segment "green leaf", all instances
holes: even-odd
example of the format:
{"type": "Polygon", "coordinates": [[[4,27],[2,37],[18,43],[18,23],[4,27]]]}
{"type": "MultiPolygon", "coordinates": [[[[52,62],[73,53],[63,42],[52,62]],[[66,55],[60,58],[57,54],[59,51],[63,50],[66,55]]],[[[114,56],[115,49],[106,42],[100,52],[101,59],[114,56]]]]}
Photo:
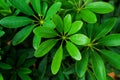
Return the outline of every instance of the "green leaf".
{"type": "Polygon", "coordinates": [[[0,74],[0,80],[4,80],[4,79],[1,73],[0,74]]]}
{"type": "Polygon", "coordinates": [[[32,60],[31,58],[26,60],[25,61],[23,65],[23,67],[31,67],[34,63],[35,65],[36,59],[33,58],[32,60]]]}
{"type": "Polygon", "coordinates": [[[80,13],[81,14],[81,18],[85,21],[89,23],[96,23],[97,22],[97,18],[95,14],[89,10],[87,9],[82,9],[80,13]]]}
{"type": "Polygon", "coordinates": [[[49,38],[56,37],[57,36],[57,32],[53,29],[46,27],[41,26],[36,28],[32,31],[36,34],[34,35],[40,36],[44,38],[49,38]]]}
{"type": "Polygon", "coordinates": [[[96,80],[95,76],[93,74],[90,70],[86,70],[88,71],[88,76],[87,76],[89,80],[96,80]]]}
{"type": "Polygon", "coordinates": [[[83,34],[75,34],[69,37],[70,41],[71,41],[77,45],[85,45],[90,43],[90,39],[86,36],[83,34]]]}
{"type": "Polygon", "coordinates": [[[63,32],[63,23],[62,18],[58,15],[54,15],[52,19],[56,26],[57,31],[61,32],[59,33],[63,32]]]}
{"type": "Polygon", "coordinates": [[[76,61],[75,68],[76,71],[78,76],[81,77],[83,77],[84,76],[87,69],[88,62],[89,54],[86,50],[83,54],[82,59],[80,61],[76,61]]]}
{"type": "Polygon", "coordinates": [[[72,22],[72,18],[70,14],[67,14],[64,18],[63,23],[64,21],[64,33],[66,33],[70,30],[72,22]]]}
{"type": "Polygon", "coordinates": [[[114,67],[120,70],[120,55],[112,51],[106,50],[105,49],[101,50],[101,52],[102,54],[108,62],[114,67]]]}
{"type": "Polygon", "coordinates": [[[0,68],[8,70],[8,69],[12,69],[12,66],[8,64],[0,62],[0,68]]]}
{"type": "Polygon", "coordinates": [[[0,30],[0,37],[1,37],[6,33],[4,31],[0,30]]]}
{"type": "Polygon", "coordinates": [[[20,68],[17,70],[19,74],[19,72],[25,74],[29,74],[33,71],[28,68],[20,68]]]}
{"type": "MultiPolygon", "coordinates": [[[[9,0],[14,7],[18,9],[25,14],[30,16],[34,15],[34,12],[32,10],[24,0],[9,0]]],[[[17,19],[16,18],[16,20],[17,20],[17,19]]]]}
{"type": "Polygon", "coordinates": [[[50,39],[46,41],[45,41],[42,43],[40,45],[36,51],[35,52],[34,56],[37,57],[41,57],[48,53],[55,45],[57,42],[58,41],[54,39],[50,39]]]}
{"type": "Polygon", "coordinates": [[[106,73],[104,64],[102,58],[97,54],[99,53],[94,52],[92,55],[92,67],[94,72],[97,79],[98,80],[106,80],[106,73]]]}
{"type": "Polygon", "coordinates": [[[48,6],[47,2],[43,2],[42,11],[41,11],[43,16],[45,16],[48,8],[48,6]]]}
{"type": "Polygon", "coordinates": [[[13,73],[10,79],[11,80],[17,80],[17,74],[15,73],[13,73]]]}
{"type": "Polygon", "coordinates": [[[77,32],[82,28],[83,24],[83,22],[81,21],[75,21],[74,23],[73,21],[70,31],[68,32],[68,36],[69,35],[73,34],[77,32]]]}
{"type": "Polygon", "coordinates": [[[85,8],[86,8],[96,13],[104,14],[107,13],[112,12],[114,9],[114,7],[110,4],[106,2],[94,2],[87,4],[85,8]]]}
{"type": "Polygon", "coordinates": [[[2,7],[4,9],[9,9],[9,7],[5,1],[6,0],[0,0],[0,7],[2,7]]]}
{"type": "Polygon", "coordinates": [[[69,41],[67,41],[66,44],[66,48],[71,57],[76,60],[81,60],[81,54],[79,50],[74,44],[69,41]]]}
{"type": "Polygon", "coordinates": [[[52,20],[46,20],[45,22],[44,20],[43,26],[53,29],[56,27],[56,26],[52,20]]]}
{"type": "Polygon", "coordinates": [[[62,2],[57,2],[55,3],[48,9],[45,20],[48,20],[53,17],[60,8],[62,4],[60,3],[62,2]]]}
{"type": "Polygon", "coordinates": [[[26,17],[14,16],[9,16],[7,17],[6,17],[0,20],[0,24],[5,27],[8,28],[15,28],[22,27],[31,23],[32,23],[32,20],[26,17]]]}
{"type": "Polygon", "coordinates": [[[120,34],[111,34],[107,36],[106,36],[99,41],[102,45],[109,46],[120,46],[120,34]]]}
{"type": "Polygon", "coordinates": [[[52,61],[51,70],[53,74],[57,74],[58,70],[59,71],[62,60],[63,52],[62,45],[60,45],[60,46],[56,52],[54,56],[52,61]]]}
{"type": "Polygon", "coordinates": [[[34,49],[37,49],[39,46],[41,42],[41,36],[34,35],[33,41],[33,45],[34,49]]]}
{"type": "Polygon", "coordinates": [[[42,0],[30,0],[32,4],[33,8],[38,15],[40,16],[41,14],[41,6],[40,1],[42,0]]]}
{"type": "Polygon", "coordinates": [[[15,45],[17,45],[24,41],[30,34],[32,31],[34,27],[33,25],[30,25],[26,27],[21,30],[17,33],[16,34],[13,38],[12,40],[12,44],[15,45]],[[22,35],[21,36],[21,34],[22,34],[22,35]]]}
{"type": "Polygon", "coordinates": [[[95,39],[99,39],[99,38],[103,37],[111,31],[114,26],[116,22],[116,18],[111,18],[106,20],[99,26],[97,27],[99,27],[96,33],[95,39]]]}
{"type": "Polygon", "coordinates": [[[20,80],[33,80],[26,74],[24,74],[20,72],[18,72],[18,76],[22,79],[20,80]]]}

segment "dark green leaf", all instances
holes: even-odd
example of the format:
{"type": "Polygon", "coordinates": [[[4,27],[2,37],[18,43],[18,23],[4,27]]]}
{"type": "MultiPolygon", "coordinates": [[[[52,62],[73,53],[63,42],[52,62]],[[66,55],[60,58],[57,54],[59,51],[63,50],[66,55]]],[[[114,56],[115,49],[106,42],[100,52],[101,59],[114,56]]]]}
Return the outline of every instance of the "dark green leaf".
{"type": "Polygon", "coordinates": [[[53,74],[57,74],[57,73],[59,70],[61,65],[63,53],[62,45],[61,45],[56,52],[54,56],[52,61],[51,70],[53,74]]]}
{"type": "Polygon", "coordinates": [[[40,36],[44,38],[49,38],[56,37],[57,36],[57,32],[53,29],[46,27],[41,26],[36,28],[35,28],[33,32],[36,34],[34,35],[40,36]]]}
{"type": "Polygon", "coordinates": [[[88,4],[87,3],[86,8],[96,13],[104,14],[107,13],[112,12],[114,9],[114,7],[110,4],[106,2],[93,2],[88,4]]]}
{"type": "Polygon", "coordinates": [[[70,14],[67,14],[64,18],[63,23],[64,21],[64,33],[66,33],[70,30],[72,22],[72,18],[70,14]]]}
{"type": "Polygon", "coordinates": [[[81,54],[78,48],[72,43],[68,41],[67,40],[66,48],[71,57],[75,59],[76,60],[81,60],[81,54]]]}
{"type": "Polygon", "coordinates": [[[105,58],[111,65],[120,70],[120,55],[112,51],[105,50],[101,50],[101,52],[104,56],[105,58]]]}
{"type": "Polygon", "coordinates": [[[88,70],[88,74],[87,79],[92,80],[96,80],[95,76],[93,74],[90,70],[88,70]]]}
{"type": "Polygon", "coordinates": [[[12,44],[15,45],[17,45],[24,41],[30,34],[32,31],[34,27],[33,25],[30,25],[26,27],[21,30],[17,33],[16,34],[13,38],[12,40],[12,44]],[[21,34],[22,34],[22,35],[21,36],[21,34]]]}
{"type": "Polygon", "coordinates": [[[75,67],[75,71],[76,69],[77,74],[79,77],[83,77],[84,76],[87,69],[88,62],[89,54],[86,50],[83,54],[82,59],[81,60],[76,62],[75,67]]]}
{"type": "Polygon", "coordinates": [[[83,9],[83,11],[82,9],[80,13],[83,20],[89,23],[96,23],[97,22],[97,18],[95,14],[89,10],[87,9],[83,9]]]}
{"type": "Polygon", "coordinates": [[[97,79],[98,80],[106,80],[106,73],[104,64],[102,58],[97,54],[99,53],[94,52],[92,55],[92,67],[97,79]]]}
{"type": "Polygon", "coordinates": [[[0,7],[4,8],[5,9],[9,9],[9,7],[5,1],[6,0],[0,0],[0,7]]]}
{"type": "Polygon", "coordinates": [[[116,18],[111,18],[106,20],[99,26],[97,27],[99,27],[96,33],[95,39],[98,39],[104,36],[111,31],[114,26],[116,22],[116,18]]]}
{"type": "Polygon", "coordinates": [[[39,46],[41,42],[41,36],[34,35],[33,41],[33,45],[34,49],[37,49],[39,46]]]}
{"type": "MultiPolygon", "coordinates": [[[[9,0],[13,6],[20,10],[22,12],[27,15],[31,15],[30,16],[34,15],[34,12],[32,10],[24,0],[9,0]]],[[[17,19],[16,18],[16,20],[17,20],[17,19]]]]}
{"type": "Polygon", "coordinates": [[[36,59],[33,58],[32,60],[31,58],[26,60],[25,61],[23,65],[23,67],[29,67],[33,65],[34,63],[35,65],[36,59]]]}
{"type": "Polygon", "coordinates": [[[73,23],[72,24],[70,31],[68,32],[68,36],[69,35],[73,34],[77,32],[82,28],[83,24],[83,22],[81,21],[76,21],[73,23]]]}
{"type": "Polygon", "coordinates": [[[41,6],[40,1],[42,0],[30,0],[32,4],[33,8],[40,17],[41,14],[41,6]]]}
{"type": "Polygon", "coordinates": [[[41,57],[48,53],[55,45],[57,42],[58,41],[54,39],[50,39],[46,41],[45,41],[42,43],[40,45],[36,51],[35,52],[34,56],[37,57],[41,57]]]}
{"type": "Polygon", "coordinates": [[[14,16],[9,16],[7,17],[6,17],[0,20],[0,24],[5,27],[8,28],[15,28],[22,27],[31,23],[32,23],[32,20],[26,17],[14,16]]]}
{"type": "Polygon", "coordinates": [[[63,32],[63,23],[62,18],[58,15],[54,15],[52,19],[56,26],[57,31],[62,32],[63,32]]]}
{"type": "Polygon", "coordinates": [[[83,34],[76,34],[69,37],[69,39],[74,43],[78,45],[85,45],[90,43],[90,39],[86,36],[83,34]]]}
{"type": "Polygon", "coordinates": [[[107,36],[106,36],[99,41],[102,45],[109,46],[120,46],[120,34],[111,34],[107,36]]]}
{"type": "Polygon", "coordinates": [[[57,2],[55,3],[49,8],[47,13],[46,16],[45,20],[48,20],[53,17],[60,8],[62,4],[60,3],[62,2],[57,2]]]}
{"type": "Polygon", "coordinates": [[[0,80],[4,80],[2,74],[0,72],[0,80]]]}
{"type": "Polygon", "coordinates": [[[21,79],[22,80],[33,80],[26,74],[24,74],[20,72],[19,71],[18,75],[21,79]]]}
{"type": "Polygon", "coordinates": [[[19,74],[19,72],[25,74],[29,74],[33,71],[28,68],[20,68],[17,70],[19,74]]]}
{"type": "Polygon", "coordinates": [[[15,73],[13,73],[10,79],[11,80],[17,80],[17,74],[15,73]]]}
{"type": "Polygon", "coordinates": [[[5,69],[12,69],[12,66],[8,64],[0,62],[0,68],[5,69]]]}

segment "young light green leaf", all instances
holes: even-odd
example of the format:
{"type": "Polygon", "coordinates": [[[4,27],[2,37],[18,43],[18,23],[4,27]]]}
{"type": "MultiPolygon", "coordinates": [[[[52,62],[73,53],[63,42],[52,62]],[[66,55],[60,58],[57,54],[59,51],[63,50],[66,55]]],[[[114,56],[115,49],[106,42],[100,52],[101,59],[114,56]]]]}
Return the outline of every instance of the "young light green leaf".
{"type": "Polygon", "coordinates": [[[56,14],[57,15],[54,15],[52,19],[56,26],[57,31],[62,32],[63,32],[63,22],[61,17],[60,16],[56,14]]]}
{"type": "MultiPolygon", "coordinates": [[[[14,7],[15,7],[25,14],[30,16],[34,15],[34,12],[32,10],[24,0],[9,0],[14,7]]],[[[17,20],[17,19],[16,18],[16,20],[17,20]]]]}
{"type": "Polygon", "coordinates": [[[26,17],[14,16],[9,16],[7,17],[6,17],[0,20],[0,24],[5,27],[8,28],[15,28],[22,27],[31,23],[32,23],[32,20],[26,17]]]}
{"type": "Polygon", "coordinates": [[[73,21],[70,31],[69,30],[68,35],[74,34],[75,33],[79,31],[83,25],[83,22],[81,21],[75,21],[74,23],[73,21]]]}
{"type": "Polygon", "coordinates": [[[92,55],[92,67],[94,72],[97,79],[98,80],[106,80],[106,73],[104,64],[102,58],[97,54],[99,53],[94,52],[92,55]]]}
{"type": "Polygon", "coordinates": [[[120,34],[111,34],[107,36],[106,36],[99,41],[102,45],[109,46],[120,46],[120,34]]]}
{"type": "Polygon", "coordinates": [[[48,8],[48,6],[47,2],[43,2],[42,11],[41,11],[43,16],[45,16],[48,8]]]}
{"type": "Polygon", "coordinates": [[[43,24],[43,26],[53,29],[56,27],[56,26],[52,20],[45,20],[43,24]]]}
{"type": "Polygon", "coordinates": [[[4,31],[0,30],[0,37],[1,37],[6,33],[4,31]]]}
{"type": "Polygon", "coordinates": [[[95,14],[89,10],[87,9],[82,9],[80,13],[81,14],[81,18],[85,21],[89,23],[96,23],[97,22],[97,18],[95,14]]]}
{"type": "Polygon", "coordinates": [[[99,26],[97,27],[99,27],[96,33],[95,38],[96,39],[98,39],[104,36],[111,31],[114,26],[116,22],[116,18],[111,18],[106,20],[99,26]]]}
{"type": "Polygon", "coordinates": [[[41,6],[40,1],[42,0],[30,0],[32,4],[33,8],[38,15],[40,16],[41,14],[41,6]]]}
{"type": "Polygon", "coordinates": [[[73,35],[69,37],[70,41],[71,41],[77,45],[85,45],[90,43],[90,39],[86,36],[83,34],[76,34],[74,35],[73,35]]]}
{"type": "Polygon", "coordinates": [[[41,57],[48,53],[55,45],[57,42],[58,41],[54,39],[50,39],[46,41],[45,41],[42,43],[40,45],[36,51],[35,50],[34,56],[37,57],[41,57]]]}
{"type": "Polygon", "coordinates": [[[0,80],[4,80],[4,79],[1,73],[0,74],[0,80]]]}
{"type": "Polygon", "coordinates": [[[114,7],[110,4],[106,2],[94,2],[87,4],[85,8],[86,8],[96,13],[104,14],[107,13],[112,12],[114,9],[114,7]]]}
{"type": "Polygon", "coordinates": [[[120,55],[112,51],[106,50],[105,49],[101,50],[101,52],[102,54],[108,62],[114,67],[120,70],[120,55]]]}
{"type": "Polygon", "coordinates": [[[76,72],[79,77],[83,77],[87,69],[88,61],[89,55],[87,51],[86,50],[83,54],[82,59],[80,61],[76,61],[75,68],[76,72]]]}
{"type": "Polygon", "coordinates": [[[22,79],[20,80],[33,80],[26,74],[24,74],[20,72],[18,72],[18,76],[22,79]]]}
{"type": "Polygon", "coordinates": [[[17,33],[16,34],[13,38],[12,40],[12,44],[15,45],[17,45],[24,41],[30,34],[32,31],[34,27],[34,25],[28,25],[28,26],[24,28],[17,33]],[[22,34],[22,35],[21,36],[21,34],[22,34]]]}
{"type": "Polygon", "coordinates": [[[72,22],[72,18],[70,14],[67,14],[64,18],[63,22],[64,24],[64,33],[66,33],[70,30],[72,22]]]}
{"type": "Polygon", "coordinates": [[[0,68],[7,70],[12,69],[12,66],[8,64],[0,62],[0,68]]]}
{"type": "Polygon", "coordinates": [[[63,53],[62,45],[60,45],[60,46],[56,52],[54,56],[52,61],[51,70],[53,74],[57,74],[57,73],[59,70],[61,65],[63,53]]]}
{"type": "Polygon", "coordinates": [[[41,26],[36,28],[32,31],[36,34],[34,35],[40,36],[44,38],[49,38],[56,37],[57,36],[57,32],[53,29],[46,27],[41,26]]]}
{"type": "Polygon", "coordinates": [[[56,13],[60,8],[62,4],[60,3],[62,2],[57,2],[55,3],[49,8],[47,13],[46,16],[45,20],[48,20],[53,17],[53,15],[57,14],[56,13]]]}
{"type": "Polygon", "coordinates": [[[33,71],[28,68],[20,68],[17,70],[19,74],[19,72],[25,74],[29,74],[33,71]]]}
{"type": "Polygon", "coordinates": [[[34,49],[37,49],[39,46],[41,42],[41,36],[34,35],[33,41],[33,45],[34,49]]]}
{"type": "Polygon", "coordinates": [[[81,60],[81,54],[79,50],[74,44],[69,41],[67,41],[66,44],[66,48],[71,57],[76,60],[81,60]]]}

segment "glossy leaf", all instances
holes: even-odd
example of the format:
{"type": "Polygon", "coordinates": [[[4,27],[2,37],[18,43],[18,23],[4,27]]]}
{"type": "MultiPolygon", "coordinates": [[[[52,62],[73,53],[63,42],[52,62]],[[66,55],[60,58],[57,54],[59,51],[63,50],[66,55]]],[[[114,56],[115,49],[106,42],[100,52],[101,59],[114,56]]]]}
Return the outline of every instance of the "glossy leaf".
{"type": "Polygon", "coordinates": [[[37,49],[39,46],[41,42],[41,36],[34,35],[33,41],[33,45],[34,49],[37,49]]]}
{"type": "Polygon", "coordinates": [[[120,34],[111,34],[107,36],[106,36],[99,41],[102,45],[109,46],[120,46],[120,34]]]}
{"type": "Polygon", "coordinates": [[[42,11],[41,11],[43,16],[45,16],[47,12],[48,6],[47,2],[43,2],[42,11]]]}
{"type": "Polygon", "coordinates": [[[49,20],[51,18],[55,15],[58,10],[59,12],[59,10],[61,6],[61,2],[57,2],[55,3],[48,9],[45,20],[49,20]]]}
{"type": "MultiPolygon", "coordinates": [[[[24,0],[9,0],[14,7],[15,7],[25,14],[30,16],[34,15],[34,12],[32,10],[24,0]]],[[[16,18],[16,20],[17,20],[17,19],[16,18]]]]}
{"type": "Polygon", "coordinates": [[[33,80],[26,74],[24,74],[20,72],[19,71],[18,75],[21,79],[22,80],[33,80]]]}
{"type": "Polygon", "coordinates": [[[31,23],[32,23],[32,20],[26,17],[14,16],[9,16],[7,17],[6,17],[0,20],[0,24],[5,27],[8,28],[15,28],[22,27],[31,23]]]}
{"type": "Polygon", "coordinates": [[[9,9],[9,7],[6,3],[5,0],[0,0],[0,7],[4,8],[5,9],[9,9]]]}
{"type": "Polygon", "coordinates": [[[70,31],[68,32],[68,36],[69,35],[73,34],[77,32],[82,28],[83,24],[83,22],[81,21],[76,21],[73,23],[72,24],[70,31]]]}
{"type": "Polygon", "coordinates": [[[19,74],[19,72],[25,74],[29,74],[33,71],[28,68],[20,68],[17,70],[19,74]]]}
{"type": "Polygon", "coordinates": [[[8,64],[0,62],[0,68],[5,69],[5,70],[12,69],[12,66],[8,64]]]}
{"type": "Polygon", "coordinates": [[[45,22],[44,20],[43,26],[53,29],[56,27],[53,21],[51,20],[46,20],[45,22]]]}
{"type": "Polygon", "coordinates": [[[40,16],[41,14],[41,6],[40,1],[42,0],[30,0],[32,4],[33,8],[38,15],[40,16]]]}
{"type": "Polygon", "coordinates": [[[98,80],[106,80],[106,73],[104,64],[102,58],[97,54],[99,53],[94,52],[92,55],[92,67],[94,72],[97,79],[98,80]]]}
{"type": "Polygon", "coordinates": [[[53,74],[57,74],[57,73],[59,70],[61,65],[63,53],[62,45],[61,45],[56,52],[54,56],[52,61],[51,70],[53,74]]]}
{"type": "Polygon", "coordinates": [[[70,41],[71,41],[76,44],[79,45],[85,45],[90,43],[90,39],[86,36],[83,34],[77,34],[73,35],[69,37],[70,41]]]}
{"type": "Polygon", "coordinates": [[[0,37],[1,37],[6,33],[4,31],[0,30],[0,37]]]}
{"type": "Polygon", "coordinates": [[[95,39],[99,39],[99,38],[103,37],[112,30],[116,22],[116,18],[111,18],[106,20],[99,26],[97,27],[99,27],[96,33],[95,39]]]}
{"type": "Polygon", "coordinates": [[[81,13],[81,18],[85,21],[89,23],[96,23],[97,22],[97,18],[95,14],[89,10],[87,9],[83,9],[82,11],[81,9],[80,15],[81,13]]]}
{"type": "Polygon", "coordinates": [[[28,25],[28,26],[24,28],[17,33],[16,34],[13,38],[12,40],[12,44],[15,45],[17,45],[24,41],[30,34],[32,31],[34,27],[33,25],[28,25]],[[22,35],[21,36],[21,34],[22,34],[22,35]]]}
{"type": "Polygon", "coordinates": [[[70,14],[67,14],[64,18],[63,22],[64,24],[64,33],[66,33],[70,30],[72,23],[72,18],[70,14]]]}
{"type": "Polygon", "coordinates": [[[114,7],[110,4],[106,2],[93,2],[88,4],[87,3],[86,8],[96,13],[104,14],[107,13],[112,12],[114,9],[114,7]]]}
{"type": "Polygon", "coordinates": [[[4,80],[2,74],[0,72],[0,80],[4,80]]]}
{"type": "Polygon", "coordinates": [[[86,50],[83,54],[82,59],[81,60],[76,62],[75,67],[75,71],[76,69],[77,74],[79,77],[83,77],[84,76],[87,69],[88,62],[89,54],[86,50]]]}
{"type": "Polygon", "coordinates": [[[112,51],[106,50],[101,50],[101,52],[107,61],[114,67],[120,70],[120,55],[119,54],[112,51]]]}
{"type": "Polygon", "coordinates": [[[76,60],[81,60],[81,54],[78,48],[72,43],[68,41],[67,40],[66,47],[66,48],[71,57],[76,60]]]}
{"type": "Polygon", "coordinates": [[[62,32],[63,32],[63,23],[62,18],[58,15],[54,15],[52,19],[56,26],[57,31],[62,32]]]}
{"type": "Polygon", "coordinates": [[[40,36],[44,38],[49,38],[56,37],[57,36],[57,32],[53,29],[46,27],[41,26],[36,28],[35,28],[33,32],[36,34],[34,35],[40,36]]]}
{"type": "Polygon", "coordinates": [[[48,53],[55,45],[57,42],[58,41],[54,39],[50,39],[46,41],[45,41],[42,43],[40,45],[36,51],[35,50],[34,56],[37,57],[41,57],[48,53]]]}

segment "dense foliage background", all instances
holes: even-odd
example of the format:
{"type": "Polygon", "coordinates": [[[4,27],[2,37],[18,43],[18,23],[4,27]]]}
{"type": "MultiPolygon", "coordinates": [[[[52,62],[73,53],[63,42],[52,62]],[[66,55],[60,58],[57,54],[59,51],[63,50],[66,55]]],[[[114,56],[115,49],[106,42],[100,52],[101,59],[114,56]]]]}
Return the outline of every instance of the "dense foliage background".
{"type": "Polygon", "coordinates": [[[120,0],[0,0],[0,80],[120,80],[120,0]],[[112,72],[115,76],[111,75],[112,72]]]}

